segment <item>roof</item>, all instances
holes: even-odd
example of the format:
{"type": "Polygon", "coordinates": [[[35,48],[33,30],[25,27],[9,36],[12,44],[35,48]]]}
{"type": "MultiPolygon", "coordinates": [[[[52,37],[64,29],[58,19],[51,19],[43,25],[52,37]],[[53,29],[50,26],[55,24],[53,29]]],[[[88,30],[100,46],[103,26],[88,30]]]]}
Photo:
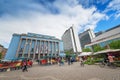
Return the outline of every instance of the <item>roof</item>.
{"type": "Polygon", "coordinates": [[[100,52],[95,52],[94,55],[105,53],[111,52],[115,52],[120,51],[120,49],[105,49],[107,50],[98,51],[100,52]]]}
{"type": "Polygon", "coordinates": [[[116,26],[105,31],[106,32],[108,32],[109,31],[117,28],[120,27],[120,24],[116,26]]]}
{"type": "Polygon", "coordinates": [[[49,39],[61,41],[61,40],[57,38],[54,36],[45,35],[41,34],[31,33],[29,32],[26,34],[23,33],[21,34],[14,33],[13,36],[17,36],[15,35],[19,36],[32,37],[38,38],[49,39]]]}

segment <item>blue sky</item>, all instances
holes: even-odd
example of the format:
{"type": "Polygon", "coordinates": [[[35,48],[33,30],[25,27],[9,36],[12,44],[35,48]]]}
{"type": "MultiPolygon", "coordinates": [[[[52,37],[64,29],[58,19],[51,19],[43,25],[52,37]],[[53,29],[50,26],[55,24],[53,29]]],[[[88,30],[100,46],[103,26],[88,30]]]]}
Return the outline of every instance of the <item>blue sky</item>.
{"type": "Polygon", "coordinates": [[[35,33],[48,35],[55,36],[60,39],[62,35],[65,31],[67,29],[74,24],[74,26],[76,29],[78,33],[82,32],[87,29],[90,28],[94,30],[94,32],[103,31],[116,26],[120,24],[120,0],[0,0],[0,44],[1,44],[7,48],[8,48],[13,33],[20,33],[18,34],[30,32],[35,33]]]}

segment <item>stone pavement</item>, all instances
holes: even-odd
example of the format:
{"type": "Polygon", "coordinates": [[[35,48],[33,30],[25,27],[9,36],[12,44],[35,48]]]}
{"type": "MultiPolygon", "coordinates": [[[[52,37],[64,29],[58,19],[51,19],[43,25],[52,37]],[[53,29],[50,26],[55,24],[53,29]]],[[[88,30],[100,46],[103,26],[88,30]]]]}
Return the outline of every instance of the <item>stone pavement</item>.
{"type": "Polygon", "coordinates": [[[115,69],[111,69],[107,67],[105,68],[101,68],[97,65],[85,65],[84,67],[80,67],[79,62],[77,62],[69,66],[66,62],[66,64],[62,66],[55,65],[47,66],[42,66],[35,64],[32,68],[28,68],[29,71],[27,72],[22,72],[22,70],[11,71],[7,72],[0,72],[0,80],[120,80],[120,68],[115,69]]]}

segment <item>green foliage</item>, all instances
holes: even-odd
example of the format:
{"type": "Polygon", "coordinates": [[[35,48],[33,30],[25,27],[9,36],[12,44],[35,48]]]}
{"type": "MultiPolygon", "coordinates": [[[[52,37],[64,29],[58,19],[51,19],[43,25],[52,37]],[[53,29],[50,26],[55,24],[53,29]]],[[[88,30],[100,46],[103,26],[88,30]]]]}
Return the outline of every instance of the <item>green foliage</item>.
{"type": "Polygon", "coordinates": [[[96,52],[106,49],[104,48],[99,45],[94,45],[93,47],[93,51],[96,52]]]}
{"type": "Polygon", "coordinates": [[[91,57],[88,57],[86,61],[83,63],[86,64],[91,65],[95,63],[91,57]]]}
{"type": "Polygon", "coordinates": [[[0,60],[2,57],[2,53],[0,53],[0,60]]]}
{"type": "Polygon", "coordinates": [[[89,48],[83,48],[83,50],[81,51],[86,52],[91,52],[91,49],[89,48]]]}
{"type": "Polygon", "coordinates": [[[118,41],[114,41],[109,44],[110,48],[113,49],[120,49],[120,40],[116,40],[118,41]]]}
{"type": "Polygon", "coordinates": [[[65,52],[66,56],[70,56],[70,54],[73,54],[73,49],[71,49],[66,51],[65,52]]]}
{"type": "Polygon", "coordinates": [[[86,61],[85,60],[84,64],[92,65],[99,62],[103,61],[103,58],[98,58],[94,56],[95,57],[91,56],[93,57],[88,57],[86,61]]]}
{"type": "Polygon", "coordinates": [[[118,67],[120,67],[120,63],[118,63],[114,64],[118,67]]]}

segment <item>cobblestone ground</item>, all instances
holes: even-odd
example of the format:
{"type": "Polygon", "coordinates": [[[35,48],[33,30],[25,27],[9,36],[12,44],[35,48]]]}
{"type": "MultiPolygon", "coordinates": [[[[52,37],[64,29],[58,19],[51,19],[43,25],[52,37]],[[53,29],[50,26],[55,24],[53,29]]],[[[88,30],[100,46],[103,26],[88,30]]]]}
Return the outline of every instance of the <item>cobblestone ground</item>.
{"type": "Polygon", "coordinates": [[[0,80],[120,80],[120,68],[115,69],[111,69],[107,67],[103,68],[101,68],[97,65],[85,65],[84,67],[80,67],[79,63],[77,62],[69,66],[66,62],[66,64],[62,66],[55,65],[49,66],[41,66],[36,64],[35,66],[34,64],[32,68],[28,68],[29,71],[27,72],[22,72],[22,70],[11,71],[7,72],[0,72],[0,80]]]}

